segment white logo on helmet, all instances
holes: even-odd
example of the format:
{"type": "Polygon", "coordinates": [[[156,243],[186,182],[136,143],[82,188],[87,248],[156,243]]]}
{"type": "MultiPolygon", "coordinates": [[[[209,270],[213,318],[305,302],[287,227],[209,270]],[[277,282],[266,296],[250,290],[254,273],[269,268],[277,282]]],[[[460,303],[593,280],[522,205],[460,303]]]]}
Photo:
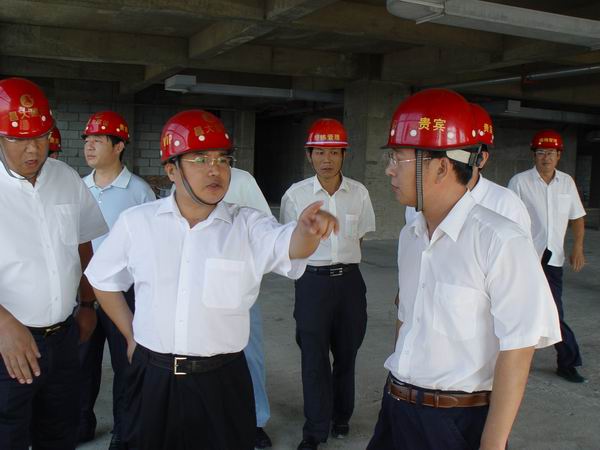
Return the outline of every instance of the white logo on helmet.
{"type": "Polygon", "coordinates": [[[198,139],[201,141],[204,141],[206,139],[204,135],[200,135],[199,137],[198,135],[198,139]]]}
{"type": "Polygon", "coordinates": [[[413,137],[417,136],[417,130],[413,130],[415,129],[411,130],[410,130],[409,134],[411,134],[409,135],[413,137]]]}

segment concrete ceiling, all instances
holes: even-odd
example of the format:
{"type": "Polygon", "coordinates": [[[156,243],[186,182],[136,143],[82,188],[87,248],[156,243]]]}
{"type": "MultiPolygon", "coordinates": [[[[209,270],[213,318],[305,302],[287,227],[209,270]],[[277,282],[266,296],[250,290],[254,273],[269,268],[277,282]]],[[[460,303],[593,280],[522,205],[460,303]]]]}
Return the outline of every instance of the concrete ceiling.
{"type": "MultiPolygon", "coordinates": [[[[427,85],[464,82],[600,64],[600,51],[584,47],[432,23],[417,23],[390,15],[383,0],[4,0],[0,9],[0,74],[5,75],[117,82],[122,95],[143,95],[147,89],[154,93],[165,79],[175,74],[195,74],[201,80],[240,85],[282,87],[318,90],[340,90],[348,81],[366,79],[408,84],[417,88],[427,85]]],[[[556,108],[575,106],[600,106],[600,74],[529,83],[513,82],[506,84],[465,88],[467,94],[544,102],[556,108]]],[[[503,0],[496,3],[600,21],[600,2],[593,0],[503,0]]]]}

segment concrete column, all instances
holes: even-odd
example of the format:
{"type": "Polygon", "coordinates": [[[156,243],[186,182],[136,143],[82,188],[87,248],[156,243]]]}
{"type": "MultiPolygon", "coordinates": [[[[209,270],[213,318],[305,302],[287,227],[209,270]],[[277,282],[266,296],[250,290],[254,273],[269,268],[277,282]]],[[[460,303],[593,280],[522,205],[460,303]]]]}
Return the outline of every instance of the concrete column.
{"type": "Polygon", "coordinates": [[[358,81],[347,85],[345,92],[344,115],[344,124],[348,130],[350,147],[344,165],[344,174],[363,183],[369,191],[375,212],[377,225],[377,230],[373,237],[380,239],[397,238],[400,230],[404,223],[404,207],[397,202],[390,187],[389,179],[384,175],[385,165],[382,161],[382,156],[385,152],[380,147],[386,144],[392,116],[397,106],[409,93],[408,88],[401,85],[371,81],[358,81]]]}
{"type": "Polygon", "coordinates": [[[235,156],[237,161],[235,166],[254,174],[255,130],[256,115],[254,111],[237,111],[234,113],[233,142],[236,149],[235,156]]]}

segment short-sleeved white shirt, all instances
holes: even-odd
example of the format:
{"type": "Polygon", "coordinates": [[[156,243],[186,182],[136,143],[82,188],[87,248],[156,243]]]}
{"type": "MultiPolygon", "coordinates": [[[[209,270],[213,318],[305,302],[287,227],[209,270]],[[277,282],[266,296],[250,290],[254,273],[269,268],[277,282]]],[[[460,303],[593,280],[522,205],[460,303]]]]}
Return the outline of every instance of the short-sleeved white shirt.
{"type": "Polygon", "coordinates": [[[76,304],[76,297],[81,275],[81,269],[78,245],[89,241],[107,232],[108,228],[96,203],[78,174],[71,168],[61,161],[48,158],[44,164],[34,185],[27,181],[11,178],[0,165],[0,207],[3,211],[0,223],[0,304],[25,326],[42,327],[63,321],[71,314],[76,304]]]}
{"type": "Polygon", "coordinates": [[[509,182],[508,187],[520,197],[528,209],[531,220],[531,232],[534,244],[539,257],[541,258],[546,248],[552,252],[548,265],[562,267],[565,258],[564,249],[564,239],[569,221],[581,218],[586,214],[574,181],[567,173],[556,170],[554,177],[549,184],[544,181],[535,167],[515,175],[509,182]]]}
{"type": "Polygon", "coordinates": [[[289,245],[295,222],[283,227],[271,216],[254,209],[220,202],[208,218],[191,228],[178,209],[174,195],[129,209],[122,213],[85,272],[90,282],[95,288],[106,291],[125,291],[135,283],[136,308],[133,322],[134,340],[155,352],[200,356],[238,352],[246,347],[249,335],[249,310],[258,296],[262,275],[272,271],[291,278],[299,278],[304,272],[306,260],[289,260],[289,245]]]}
{"type": "Polygon", "coordinates": [[[375,216],[368,191],[365,186],[354,180],[344,177],[337,191],[332,196],[322,187],[317,177],[314,176],[294,184],[286,191],[281,201],[280,222],[285,223],[296,220],[304,209],[312,203],[319,200],[323,201],[322,209],[336,216],[339,222],[340,228],[338,235],[332,233],[329,238],[321,242],[318,248],[309,259],[309,264],[316,266],[324,266],[339,263],[349,264],[361,262],[360,239],[368,232],[375,231],[375,216]]]}
{"type": "Polygon", "coordinates": [[[398,257],[399,277],[399,299],[398,318],[402,323],[394,352],[384,364],[398,379],[424,388],[470,392],[491,389],[496,361],[499,351],[518,349],[532,346],[545,347],[561,340],[557,311],[549,287],[530,239],[515,223],[476,203],[471,194],[467,191],[429,238],[425,218],[421,214],[401,231],[398,257]]]}

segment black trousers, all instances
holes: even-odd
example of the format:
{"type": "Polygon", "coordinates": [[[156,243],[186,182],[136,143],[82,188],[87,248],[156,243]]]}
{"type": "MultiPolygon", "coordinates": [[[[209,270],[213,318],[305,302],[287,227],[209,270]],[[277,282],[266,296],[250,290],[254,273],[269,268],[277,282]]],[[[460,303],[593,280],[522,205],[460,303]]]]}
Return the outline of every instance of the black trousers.
{"type": "Polygon", "coordinates": [[[68,450],[76,448],[81,383],[78,353],[79,329],[73,321],[69,326],[47,337],[34,336],[37,345],[41,355],[39,362],[41,373],[40,377],[35,377],[32,384],[20,384],[8,375],[4,362],[0,359],[0,450],[27,450],[30,444],[34,450],[68,450]]]}
{"type": "Polygon", "coordinates": [[[547,265],[552,253],[546,249],[542,258],[542,266],[553,296],[558,311],[559,317],[562,341],[554,345],[557,352],[557,366],[563,368],[569,368],[581,366],[582,362],[578,344],[575,337],[574,333],[564,319],[564,311],[562,301],[562,288],[563,268],[547,265]]]}
{"type": "MultiPolygon", "coordinates": [[[[111,359],[111,364],[114,372],[113,383],[113,433],[120,435],[122,418],[125,411],[125,392],[126,386],[125,373],[129,364],[126,355],[127,345],[126,340],[104,311],[98,309],[97,314],[98,320],[97,325],[89,341],[80,345],[79,353],[82,369],[83,386],[82,391],[80,427],[87,430],[96,428],[96,417],[94,413],[94,406],[99,393],[101,383],[103,354],[105,342],[108,341],[111,359]]],[[[133,287],[124,294],[128,305],[133,313],[135,304],[133,287]]]]}
{"type": "Polygon", "coordinates": [[[489,406],[461,408],[434,408],[417,404],[413,404],[393,398],[384,387],[382,404],[377,423],[367,450],[478,450],[489,406]]]}
{"type": "Polygon", "coordinates": [[[148,350],[138,347],[133,354],[132,363],[127,372],[127,409],[124,422],[125,438],[129,449],[151,450],[254,450],[256,419],[252,382],[243,352],[239,357],[219,368],[205,373],[182,375],[174,375],[171,371],[155,366],[148,361],[148,350]]]}
{"type": "Polygon", "coordinates": [[[296,339],[301,351],[301,359],[305,423],[303,429],[304,438],[311,437],[323,442],[327,440],[331,422],[343,424],[348,422],[353,413],[355,392],[355,364],[357,353],[365,335],[367,319],[366,304],[366,287],[359,269],[354,270],[335,277],[307,272],[295,283],[295,303],[294,316],[296,320],[296,339]],[[330,350],[333,357],[333,371],[330,361],[330,350]]]}

